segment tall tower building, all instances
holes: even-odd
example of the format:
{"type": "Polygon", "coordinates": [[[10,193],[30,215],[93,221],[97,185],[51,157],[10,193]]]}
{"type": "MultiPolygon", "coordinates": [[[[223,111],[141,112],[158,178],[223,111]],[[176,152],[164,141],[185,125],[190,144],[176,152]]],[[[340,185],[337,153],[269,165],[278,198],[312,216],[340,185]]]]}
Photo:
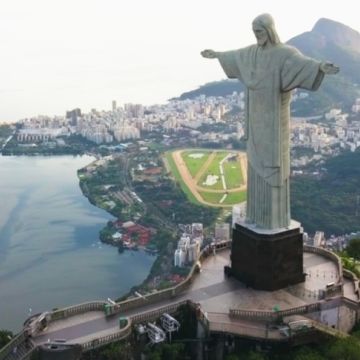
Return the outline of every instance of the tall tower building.
{"type": "Polygon", "coordinates": [[[112,111],[116,111],[117,107],[117,105],[116,100],[113,100],[112,103],[112,111]]]}
{"type": "Polygon", "coordinates": [[[71,125],[76,126],[77,124],[78,118],[81,117],[81,110],[78,108],[66,112],[66,119],[68,119],[69,120],[71,125]]]}

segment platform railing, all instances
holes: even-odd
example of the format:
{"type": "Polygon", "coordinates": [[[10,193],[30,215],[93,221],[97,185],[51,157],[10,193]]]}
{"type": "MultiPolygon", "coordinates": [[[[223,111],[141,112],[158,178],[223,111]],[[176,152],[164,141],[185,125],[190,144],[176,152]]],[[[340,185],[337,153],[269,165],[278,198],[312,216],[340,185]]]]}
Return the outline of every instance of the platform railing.
{"type": "Polygon", "coordinates": [[[90,301],[92,302],[88,302],[75,305],[60,309],[55,310],[50,313],[51,317],[51,321],[56,320],[65,319],[65,318],[84,313],[91,311],[101,311],[104,309],[104,305],[108,303],[105,301],[90,301]]]}
{"type": "Polygon", "coordinates": [[[131,334],[132,330],[132,324],[131,319],[128,319],[128,323],[124,328],[119,330],[118,332],[101,337],[91,340],[82,344],[81,344],[83,352],[86,352],[97,348],[111,343],[116,341],[120,341],[125,339],[126,338],[131,334]]]}
{"type": "Polygon", "coordinates": [[[229,316],[235,318],[241,318],[255,320],[275,321],[276,320],[283,317],[293,315],[298,315],[318,311],[321,309],[321,302],[318,302],[310,304],[293,308],[280,311],[271,311],[253,310],[231,309],[229,311],[229,316]]]}
{"type": "Polygon", "coordinates": [[[326,258],[331,260],[336,263],[338,273],[339,277],[338,276],[337,282],[338,284],[342,284],[343,274],[343,270],[341,260],[339,256],[332,252],[323,248],[306,245],[305,244],[303,248],[305,252],[309,252],[313,253],[318,254],[326,258]]]}
{"type": "Polygon", "coordinates": [[[8,358],[10,355],[14,353],[14,348],[18,347],[25,342],[25,335],[24,331],[21,331],[21,332],[11,339],[11,341],[5,345],[1,350],[0,348],[0,360],[4,360],[8,358]]]}

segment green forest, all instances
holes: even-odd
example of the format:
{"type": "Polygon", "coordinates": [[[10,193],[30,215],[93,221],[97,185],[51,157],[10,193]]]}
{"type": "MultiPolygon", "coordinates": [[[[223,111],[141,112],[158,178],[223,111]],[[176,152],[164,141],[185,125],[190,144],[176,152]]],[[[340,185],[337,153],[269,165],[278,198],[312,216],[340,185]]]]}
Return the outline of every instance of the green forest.
{"type": "Polygon", "coordinates": [[[349,233],[360,229],[360,150],[353,152],[346,152],[336,157],[329,159],[323,166],[326,170],[320,178],[316,178],[313,176],[302,176],[293,178],[291,184],[291,192],[292,218],[301,222],[304,227],[305,231],[312,233],[318,230],[325,231],[327,235],[333,234],[336,235],[349,233]]]}

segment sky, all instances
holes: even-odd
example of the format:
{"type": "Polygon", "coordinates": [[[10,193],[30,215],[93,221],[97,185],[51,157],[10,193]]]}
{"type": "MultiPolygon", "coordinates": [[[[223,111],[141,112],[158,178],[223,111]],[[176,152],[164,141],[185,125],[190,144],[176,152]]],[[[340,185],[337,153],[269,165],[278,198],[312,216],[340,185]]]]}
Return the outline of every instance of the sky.
{"type": "Polygon", "coordinates": [[[110,110],[112,100],[116,100],[118,105],[131,102],[147,105],[166,102],[170,98],[175,97],[186,91],[192,90],[208,82],[224,79],[225,75],[216,60],[203,59],[200,55],[200,51],[208,48],[220,51],[236,49],[255,42],[250,23],[257,15],[267,12],[273,15],[278,33],[283,42],[312,28],[319,18],[324,17],[341,22],[360,32],[359,17],[354,0],[344,0],[337,2],[306,0],[301,1],[267,0],[60,0],[0,0],[0,121],[14,121],[38,115],[64,115],[65,111],[79,107],[86,113],[91,109],[110,110]]]}

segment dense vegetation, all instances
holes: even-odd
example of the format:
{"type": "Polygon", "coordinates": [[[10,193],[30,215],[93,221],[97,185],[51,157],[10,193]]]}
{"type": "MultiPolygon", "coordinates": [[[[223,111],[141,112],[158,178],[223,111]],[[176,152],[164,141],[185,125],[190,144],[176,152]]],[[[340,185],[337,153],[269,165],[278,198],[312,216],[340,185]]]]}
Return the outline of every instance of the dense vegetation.
{"type": "Polygon", "coordinates": [[[7,139],[12,133],[13,131],[11,127],[12,126],[5,124],[7,125],[0,125],[0,148],[1,148],[7,139]]]}
{"type": "Polygon", "coordinates": [[[162,217],[166,218],[170,221],[174,221],[174,223],[181,223],[186,224],[196,222],[203,223],[206,228],[208,226],[214,222],[219,213],[219,209],[202,206],[192,203],[188,201],[186,196],[181,189],[179,184],[167,178],[163,178],[159,183],[155,184],[144,183],[135,185],[135,190],[140,196],[152,209],[153,213],[160,213],[162,217]]]}
{"type": "Polygon", "coordinates": [[[359,360],[360,356],[360,342],[357,333],[356,335],[346,338],[326,342],[319,346],[301,346],[297,348],[289,349],[275,349],[265,354],[256,352],[253,350],[245,351],[242,353],[232,354],[225,357],[225,360],[359,360]]]}
{"type": "Polygon", "coordinates": [[[127,171],[125,167],[125,159],[123,156],[119,156],[103,165],[99,165],[96,167],[96,171],[88,172],[86,167],[77,171],[80,181],[80,186],[84,194],[88,198],[91,203],[106,210],[116,217],[120,217],[122,213],[124,206],[120,201],[109,195],[110,194],[124,189],[125,183],[125,171],[127,171]],[[116,207],[110,209],[106,202],[110,200],[115,200],[116,207]]]}
{"type": "Polygon", "coordinates": [[[180,100],[191,99],[195,98],[201,95],[212,96],[222,96],[231,95],[234,91],[239,92],[243,91],[244,87],[239,81],[235,80],[222,80],[208,83],[199,87],[198,89],[191,91],[183,93],[179,98],[180,100]]]}
{"type": "Polygon", "coordinates": [[[349,241],[349,242],[345,250],[342,251],[338,253],[341,259],[343,267],[344,268],[352,272],[359,278],[360,278],[360,268],[359,264],[360,258],[360,238],[354,238],[349,241]]]}
{"type": "Polygon", "coordinates": [[[9,137],[12,133],[13,131],[10,125],[6,124],[2,124],[4,125],[0,125],[0,138],[5,138],[5,139],[9,137]]]}
{"type": "Polygon", "coordinates": [[[353,153],[347,152],[328,160],[324,165],[326,171],[319,179],[312,176],[306,176],[296,177],[292,179],[291,187],[292,205],[292,217],[300,221],[308,232],[314,232],[317,230],[324,230],[328,235],[349,233],[360,229],[360,206],[359,202],[360,192],[360,150],[353,153]]]}
{"type": "Polygon", "coordinates": [[[0,349],[4,346],[10,341],[13,336],[12,332],[5,330],[0,330],[0,349]]]}

